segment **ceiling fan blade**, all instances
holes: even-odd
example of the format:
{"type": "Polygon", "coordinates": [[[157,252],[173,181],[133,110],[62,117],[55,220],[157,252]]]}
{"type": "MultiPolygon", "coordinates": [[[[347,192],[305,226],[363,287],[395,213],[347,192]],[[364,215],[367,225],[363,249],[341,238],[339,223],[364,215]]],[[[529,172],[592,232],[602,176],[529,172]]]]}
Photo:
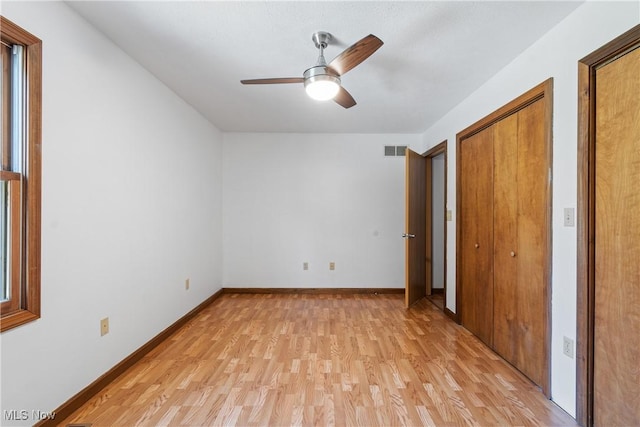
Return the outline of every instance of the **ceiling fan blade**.
{"type": "Polygon", "coordinates": [[[332,60],[328,65],[328,67],[336,71],[339,76],[343,75],[350,70],[365,60],[384,44],[378,37],[370,34],[357,42],[345,50],[332,60]]]}
{"type": "Polygon", "coordinates": [[[334,101],[346,109],[356,105],[356,101],[354,99],[348,91],[342,87],[340,87],[340,89],[337,95],[335,96],[334,101]]]}
{"type": "Polygon", "coordinates": [[[241,83],[246,85],[249,84],[276,84],[299,83],[304,83],[304,79],[301,77],[293,77],[289,78],[273,78],[257,79],[241,80],[241,83]]]}

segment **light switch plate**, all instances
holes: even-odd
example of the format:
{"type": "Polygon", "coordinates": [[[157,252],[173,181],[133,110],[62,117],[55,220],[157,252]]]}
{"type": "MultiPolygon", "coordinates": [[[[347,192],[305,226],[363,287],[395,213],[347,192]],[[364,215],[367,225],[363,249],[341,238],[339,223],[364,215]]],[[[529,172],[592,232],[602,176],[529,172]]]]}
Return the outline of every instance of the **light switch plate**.
{"type": "Polygon", "coordinates": [[[574,208],[564,208],[564,226],[567,227],[574,227],[575,225],[575,212],[574,208]]]}
{"type": "Polygon", "coordinates": [[[564,355],[568,356],[568,357],[573,359],[574,355],[574,341],[571,339],[565,336],[564,338],[563,336],[563,351],[564,355]]]}

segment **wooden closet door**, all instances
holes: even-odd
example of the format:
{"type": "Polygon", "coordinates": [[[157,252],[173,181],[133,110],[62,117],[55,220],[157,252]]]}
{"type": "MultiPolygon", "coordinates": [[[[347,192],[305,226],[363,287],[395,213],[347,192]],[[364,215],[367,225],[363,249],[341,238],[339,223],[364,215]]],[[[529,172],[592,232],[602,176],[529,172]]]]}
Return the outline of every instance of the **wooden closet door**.
{"type": "Polygon", "coordinates": [[[495,124],[494,151],[494,240],[494,349],[537,384],[544,386],[548,383],[547,374],[548,349],[547,338],[548,311],[547,296],[547,261],[548,163],[547,145],[545,139],[544,101],[539,100],[495,124]]]}
{"type": "Polygon", "coordinates": [[[518,191],[518,115],[515,113],[495,124],[494,145],[494,262],[494,350],[507,360],[512,363],[517,359],[518,348],[515,344],[518,338],[519,329],[518,324],[518,310],[517,265],[516,258],[511,256],[511,252],[516,250],[518,242],[517,237],[518,191]]]}
{"type": "Polygon", "coordinates": [[[640,48],[635,50],[600,68],[596,71],[595,190],[595,287],[593,416],[594,426],[623,426],[640,425],[640,243],[640,98],[640,48]]]}
{"type": "Polygon", "coordinates": [[[493,152],[492,147],[493,129],[490,127],[462,141],[460,147],[461,172],[460,176],[461,202],[461,276],[461,324],[491,347],[493,339],[493,152]]]}
{"type": "Polygon", "coordinates": [[[546,254],[547,242],[548,158],[544,121],[544,102],[539,100],[495,124],[494,151],[495,160],[494,175],[494,264],[494,349],[537,384],[546,386],[548,357],[547,330],[548,314],[546,277],[547,265],[546,254]]]}
{"type": "Polygon", "coordinates": [[[546,143],[545,105],[543,100],[538,100],[518,112],[518,166],[517,248],[511,249],[505,248],[505,252],[513,249],[518,272],[516,284],[518,297],[515,302],[517,313],[517,336],[515,340],[515,351],[514,365],[537,384],[548,390],[549,381],[548,356],[549,352],[548,333],[549,318],[548,277],[550,269],[548,252],[549,216],[551,202],[549,176],[549,147],[546,143]]]}
{"type": "Polygon", "coordinates": [[[462,324],[490,345],[494,350],[535,382],[549,397],[549,367],[550,305],[549,300],[551,187],[549,176],[551,164],[551,129],[553,80],[548,79],[458,134],[460,153],[458,169],[460,175],[458,191],[460,219],[458,226],[459,263],[457,272],[463,288],[460,293],[460,317],[462,324]],[[490,244],[489,251],[483,251],[482,241],[490,244]],[[490,284],[483,288],[480,283],[490,284]]]}

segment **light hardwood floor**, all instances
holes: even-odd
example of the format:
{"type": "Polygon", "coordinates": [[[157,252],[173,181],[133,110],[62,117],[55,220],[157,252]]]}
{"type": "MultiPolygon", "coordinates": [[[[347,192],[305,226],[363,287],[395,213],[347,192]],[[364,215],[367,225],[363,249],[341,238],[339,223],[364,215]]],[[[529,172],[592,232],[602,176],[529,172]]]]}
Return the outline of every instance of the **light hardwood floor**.
{"type": "Polygon", "coordinates": [[[527,379],[466,330],[449,319],[430,302],[423,300],[406,311],[402,294],[311,295],[307,294],[224,294],[182,328],[60,424],[87,423],[97,426],[203,426],[222,425],[253,426],[257,425],[356,426],[428,425],[445,426],[576,426],[575,421],[548,399],[527,379]]]}

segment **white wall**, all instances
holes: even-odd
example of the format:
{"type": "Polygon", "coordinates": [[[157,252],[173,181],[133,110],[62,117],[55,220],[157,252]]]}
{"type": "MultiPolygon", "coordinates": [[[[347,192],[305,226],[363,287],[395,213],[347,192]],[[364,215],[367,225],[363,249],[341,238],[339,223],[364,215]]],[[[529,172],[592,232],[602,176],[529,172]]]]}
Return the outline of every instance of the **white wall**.
{"type": "Polygon", "coordinates": [[[404,242],[400,235],[404,232],[404,157],[384,157],[384,145],[415,145],[420,143],[420,135],[302,134],[272,134],[228,133],[224,137],[224,287],[375,287],[404,288],[404,242]],[[329,271],[329,262],[336,262],[336,271],[329,271]],[[303,271],[303,262],[309,262],[309,271],[303,271]]]}
{"type": "Polygon", "coordinates": [[[586,2],[484,85],[424,133],[422,146],[425,150],[446,139],[450,140],[448,156],[448,208],[453,211],[453,221],[448,223],[447,277],[449,285],[447,291],[447,306],[455,313],[456,214],[456,186],[455,141],[456,133],[548,78],[554,77],[553,162],[553,227],[552,294],[552,354],[551,358],[552,378],[551,385],[552,399],[570,414],[575,415],[575,361],[562,354],[562,336],[576,339],[576,229],[563,227],[562,212],[565,207],[576,207],[577,177],[577,66],[578,60],[639,23],[640,13],[638,2],[586,2]]]}
{"type": "MultiPolygon", "coordinates": [[[[43,72],[42,319],[1,334],[1,410],[53,410],[201,302],[221,288],[222,274],[221,228],[222,224],[222,134],[167,88],[62,3],[2,2],[2,15],[43,39],[43,72]],[[109,316],[111,333],[100,338],[99,320],[109,316]],[[184,279],[191,278],[191,290],[184,290],[184,279]]],[[[32,425],[36,420],[24,420],[23,425],[32,425]]]]}

